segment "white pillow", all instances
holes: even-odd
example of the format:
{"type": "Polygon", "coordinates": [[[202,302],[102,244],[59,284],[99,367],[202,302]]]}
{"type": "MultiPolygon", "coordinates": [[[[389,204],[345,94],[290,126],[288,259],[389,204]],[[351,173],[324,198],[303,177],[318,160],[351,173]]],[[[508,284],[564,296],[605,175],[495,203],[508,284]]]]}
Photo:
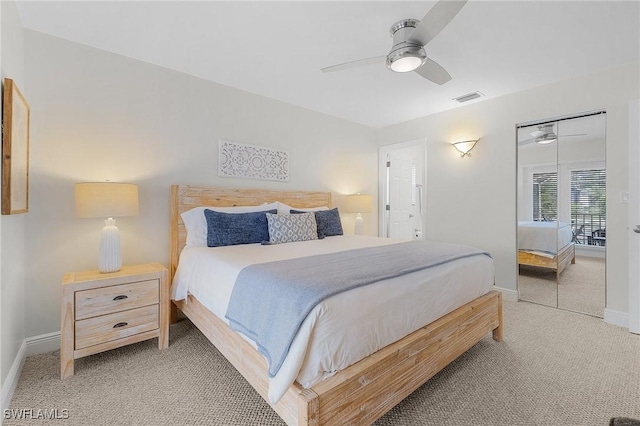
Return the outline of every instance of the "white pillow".
{"type": "Polygon", "coordinates": [[[277,202],[277,208],[278,214],[282,215],[283,214],[290,214],[290,210],[292,209],[294,210],[308,212],[312,212],[324,210],[328,210],[330,209],[326,206],[317,207],[309,208],[302,208],[292,207],[286,204],[279,202],[277,202]]]}
{"type": "Polygon", "coordinates": [[[221,207],[197,207],[182,213],[181,215],[187,231],[187,235],[185,247],[200,246],[207,247],[207,234],[208,230],[204,210],[207,209],[218,212],[229,213],[241,213],[258,212],[278,209],[277,202],[255,206],[221,207]]]}

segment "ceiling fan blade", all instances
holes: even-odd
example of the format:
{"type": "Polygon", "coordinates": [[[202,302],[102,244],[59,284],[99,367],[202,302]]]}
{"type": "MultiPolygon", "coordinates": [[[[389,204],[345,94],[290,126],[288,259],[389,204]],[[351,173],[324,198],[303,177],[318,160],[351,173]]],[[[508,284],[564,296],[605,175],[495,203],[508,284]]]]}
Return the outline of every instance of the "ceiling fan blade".
{"type": "Polygon", "coordinates": [[[558,136],[562,138],[567,137],[572,137],[581,136],[585,136],[588,134],[584,134],[585,133],[581,134],[574,134],[564,135],[560,135],[558,136]]]}
{"type": "Polygon", "coordinates": [[[521,140],[523,141],[518,141],[518,146],[526,145],[531,143],[535,142],[535,138],[529,138],[531,139],[521,140]]]}
{"type": "Polygon", "coordinates": [[[348,62],[340,64],[327,67],[321,69],[322,72],[331,72],[340,71],[367,65],[384,62],[387,56],[380,56],[363,59],[348,62]]]}
{"type": "Polygon", "coordinates": [[[440,0],[427,13],[417,26],[408,39],[410,42],[417,43],[423,46],[430,42],[438,34],[442,31],[464,6],[467,2],[467,0],[456,1],[440,0]]]}
{"type": "Polygon", "coordinates": [[[437,84],[441,85],[447,82],[452,78],[448,72],[444,68],[434,61],[429,58],[428,57],[424,65],[414,71],[423,77],[437,84]]]}
{"type": "MultiPolygon", "coordinates": [[[[521,146],[529,144],[536,142],[538,138],[546,135],[544,132],[540,131],[535,131],[531,133],[533,137],[529,139],[518,141],[518,146],[521,146]]],[[[588,134],[573,134],[569,135],[565,135],[555,136],[557,139],[561,138],[577,136],[585,136],[588,134]]]]}

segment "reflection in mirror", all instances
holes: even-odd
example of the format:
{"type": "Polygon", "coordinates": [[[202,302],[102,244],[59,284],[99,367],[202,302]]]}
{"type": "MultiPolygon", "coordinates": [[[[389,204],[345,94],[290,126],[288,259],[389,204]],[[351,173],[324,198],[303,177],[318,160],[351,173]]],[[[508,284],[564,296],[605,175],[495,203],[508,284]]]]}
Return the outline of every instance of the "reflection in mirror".
{"type": "Polygon", "coordinates": [[[558,282],[558,308],[604,317],[605,298],[606,202],[606,178],[605,143],[606,113],[560,121],[558,125],[558,171],[559,175],[558,198],[559,222],[571,223],[576,255],[576,263],[560,274],[558,282]]]}
{"type": "Polygon", "coordinates": [[[599,112],[570,118],[518,127],[518,250],[519,272],[518,286],[520,299],[603,317],[605,305],[606,193],[605,132],[606,113],[599,112]]]}
{"type": "Polygon", "coordinates": [[[558,240],[557,219],[558,215],[557,204],[557,146],[554,134],[556,123],[548,123],[543,125],[523,126],[518,129],[518,252],[519,274],[518,287],[520,299],[550,306],[557,307],[557,254],[558,240]]]}

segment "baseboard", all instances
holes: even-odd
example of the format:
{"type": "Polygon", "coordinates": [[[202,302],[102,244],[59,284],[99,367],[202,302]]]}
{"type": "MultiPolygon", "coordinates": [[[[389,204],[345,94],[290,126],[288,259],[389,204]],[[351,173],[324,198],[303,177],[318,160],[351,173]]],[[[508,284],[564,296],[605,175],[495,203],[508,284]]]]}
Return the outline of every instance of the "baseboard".
{"type": "Polygon", "coordinates": [[[518,292],[514,290],[502,288],[500,287],[494,286],[494,290],[500,291],[501,292],[503,296],[503,300],[517,302],[518,300],[518,292]]]}
{"type": "Polygon", "coordinates": [[[21,345],[10,370],[4,383],[2,386],[0,395],[2,406],[2,411],[8,408],[17,385],[26,357],[26,340],[24,340],[21,345]]]}
{"type": "Polygon", "coordinates": [[[616,311],[611,309],[605,308],[604,315],[604,322],[615,325],[625,328],[629,329],[629,317],[628,313],[624,312],[616,311]]]}
{"type": "Polygon", "coordinates": [[[53,351],[60,349],[60,333],[59,331],[26,338],[26,356],[30,356],[53,351]]]}

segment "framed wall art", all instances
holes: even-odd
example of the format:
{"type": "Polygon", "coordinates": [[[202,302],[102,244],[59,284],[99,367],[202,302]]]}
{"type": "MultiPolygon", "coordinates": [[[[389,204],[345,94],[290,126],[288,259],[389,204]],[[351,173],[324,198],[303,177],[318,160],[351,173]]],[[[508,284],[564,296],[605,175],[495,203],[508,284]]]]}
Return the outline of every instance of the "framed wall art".
{"type": "Polygon", "coordinates": [[[218,175],[222,177],[250,178],[255,179],[282,181],[289,181],[289,155],[287,151],[219,140],[218,167],[218,175]]]}
{"type": "Polygon", "coordinates": [[[26,100],[12,79],[4,78],[3,112],[2,123],[3,128],[2,137],[2,189],[1,214],[6,215],[29,212],[29,155],[30,109],[26,100]]]}

